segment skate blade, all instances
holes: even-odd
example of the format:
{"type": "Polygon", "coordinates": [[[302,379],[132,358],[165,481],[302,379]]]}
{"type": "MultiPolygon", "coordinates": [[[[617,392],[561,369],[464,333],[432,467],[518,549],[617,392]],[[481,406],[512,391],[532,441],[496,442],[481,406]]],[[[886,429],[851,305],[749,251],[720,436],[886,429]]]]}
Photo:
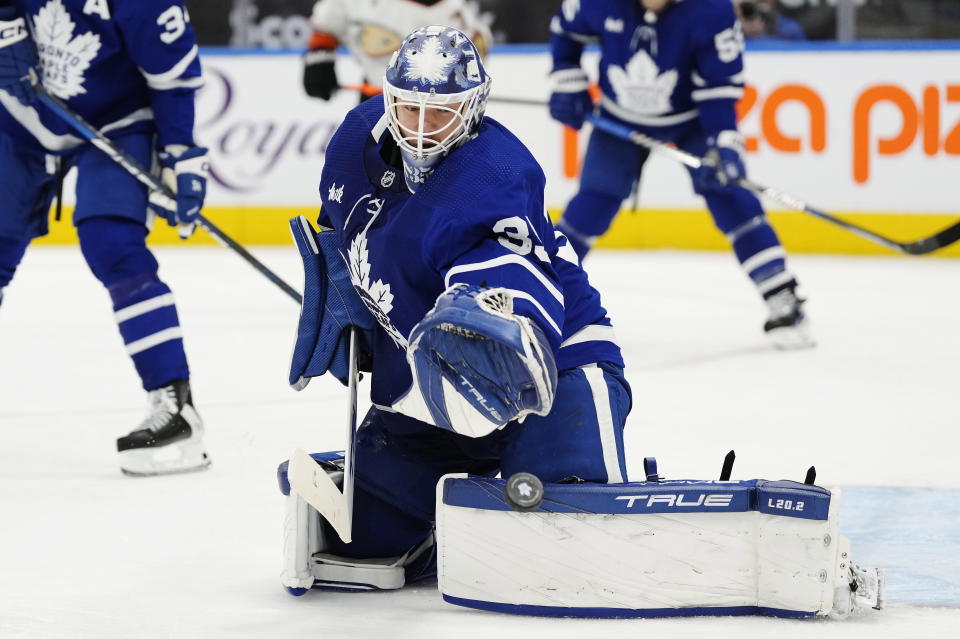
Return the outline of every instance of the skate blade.
{"type": "Polygon", "coordinates": [[[800,325],[798,326],[783,327],[772,329],[765,334],[777,350],[798,350],[816,347],[816,343],[809,334],[806,326],[800,325]]]}
{"type": "Polygon", "coordinates": [[[197,438],[191,438],[186,440],[169,444],[161,447],[156,447],[129,449],[119,453],[121,472],[128,476],[137,476],[141,477],[185,473],[203,470],[211,466],[211,461],[201,441],[197,438]]]}
{"type": "Polygon", "coordinates": [[[213,462],[207,458],[201,465],[190,467],[170,468],[139,471],[140,470],[132,470],[121,466],[120,470],[125,476],[134,477],[147,477],[188,473],[201,471],[210,467],[213,462]]]}

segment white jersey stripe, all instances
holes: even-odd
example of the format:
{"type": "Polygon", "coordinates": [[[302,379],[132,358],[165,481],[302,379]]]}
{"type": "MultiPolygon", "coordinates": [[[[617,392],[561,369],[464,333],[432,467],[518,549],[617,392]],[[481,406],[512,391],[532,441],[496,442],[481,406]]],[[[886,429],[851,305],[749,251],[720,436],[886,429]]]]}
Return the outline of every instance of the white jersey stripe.
{"type": "Polygon", "coordinates": [[[600,325],[595,324],[588,325],[575,333],[560,345],[561,348],[591,341],[607,341],[612,343],[616,343],[616,336],[612,326],[600,325]]]}
{"type": "Polygon", "coordinates": [[[793,274],[789,271],[785,271],[756,284],[760,294],[764,294],[782,285],[787,283],[794,278],[793,274]]]}
{"type": "Polygon", "coordinates": [[[535,298],[524,291],[512,289],[504,289],[516,298],[523,299],[531,303],[558,335],[562,335],[562,331],[551,316],[535,298]]]}
{"type": "Polygon", "coordinates": [[[601,106],[619,118],[632,123],[653,126],[667,126],[681,123],[696,119],[699,112],[695,109],[679,113],[667,115],[647,115],[641,114],[628,110],[616,103],[617,102],[606,95],[601,95],[601,106]]]}
{"type": "Polygon", "coordinates": [[[103,126],[100,130],[103,134],[118,130],[137,122],[153,119],[153,110],[149,107],[144,107],[136,111],[121,119],[103,126]]]}
{"type": "Polygon", "coordinates": [[[77,147],[85,141],[80,138],[69,134],[58,135],[46,127],[42,122],[36,109],[21,104],[16,98],[4,91],[0,91],[0,103],[18,123],[22,125],[44,148],[50,151],[61,151],[77,147]]]}
{"type": "Polygon", "coordinates": [[[160,308],[174,305],[174,297],[172,293],[167,293],[139,302],[117,310],[115,313],[115,319],[118,324],[160,308]]]}
{"type": "Polygon", "coordinates": [[[205,79],[201,76],[194,76],[196,77],[184,78],[179,78],[162,82],[148,83],[151,88],[157,90],[168,90],[178,88],[201,88],[205,83],[205,79]]]}
{"type": "Polygon", "coordinates": [[[730,86],[717,87],[706,89],[694,90],[691,94],[692,99],[698,102],[721,98],[734,99],[739,99],[743,96],[744,90],[742,87],[730,86]]]}
{"type": "Polygon", "coordinates": [[[625,480],[621,474],[609,394],[603,370],[595,365],[582,368],[592,393],[595,406],[604,465],[606,470],[608,483],[621,483],[625,480]]]}
{"type": "Polygon", "coordinates": [[[491,269],[510,264],[515,264],[521,266],[531,273],[556,300],[563,306],[564,302],[564,296],[556,286],[543,273],[527,260],[515,254],[506,254],[481,262],[456,265],[448,271],[445,280],[445,285],[449,288],[452,275],[491,269]]]}
{"type": "MultiPolygon", "coordinates": [[[[19,101],[4,91],[0,91],[0,103],[20,125],[24,127],[46,149],[50,151],[62,151],[74,148],[84,143],[84,139],[68,134],[56,134],[43,124],[35,108],[22,105],[19,101]]],[[[107,133],[118,130],[139,121],[153,119],[153,110],[147,107],[139,109],[119,120],[106,124],[100,128],[100,132],[107,133]]]]}
{"type": "Polygon", "coordinates": [[[175,64],[168,71],[156,74],[152,74],[140,68],[141,73],[151,88],[164,88],[161,86],[165,83],[178,78],[184,73],[197,56],[199,51],[198,46],[194,45],[190,51],[180,60],[175,64]]]}
{"type": "Polygon", "coordinates": [[[743,270],[748,274],[760,267],[776,259],[786,259],[785,251],[782,246],[774,246],[759,252],[755,254],[742,263],[743,270]]]}
{"type": "Polygon", "coordinates": [[[135,355],[148,349],[171,340],[182,338],[182,331],[181,327],[177,326],[162,330],[135,341],[127,344],[127,351],[130,356],[135,355]]]}

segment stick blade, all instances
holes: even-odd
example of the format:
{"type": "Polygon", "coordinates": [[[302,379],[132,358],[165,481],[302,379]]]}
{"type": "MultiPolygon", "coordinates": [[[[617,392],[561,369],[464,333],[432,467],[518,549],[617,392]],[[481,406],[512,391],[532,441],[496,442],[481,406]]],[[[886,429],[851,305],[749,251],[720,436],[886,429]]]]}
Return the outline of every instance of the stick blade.
{"type": "Polygon", "coordinates": [[[903,245],[903,250],[912,255],[924,255],[945,247],[950,245],[960,240],[960,221],[941,231],[934,236],[903,245]]]}
{"type": "Polygon", "coordinates": [[[291,488],[300,495],[327,520],[345,543],[350,543],[352,539],[352,527],[346,500],[343,494],[326,472],[314,459],[301,449],[296,449],[291,456],[288,469],[288,477],[291,488]]]}

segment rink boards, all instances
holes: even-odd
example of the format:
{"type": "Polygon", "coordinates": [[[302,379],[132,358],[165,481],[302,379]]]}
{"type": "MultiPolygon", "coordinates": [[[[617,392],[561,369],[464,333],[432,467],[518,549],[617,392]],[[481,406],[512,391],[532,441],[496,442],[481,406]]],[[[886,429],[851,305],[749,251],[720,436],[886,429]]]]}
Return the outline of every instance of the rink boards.
{"type": "MultiPolygon", "coordinates": [[[[752,179],[781,189],[854,222],[905,241],[928,235],[952,223],[960,213],[950,187],[960,166],[960,86],[953,71],[957,44],[875,44],[867,46],[811,45],[799,48],[768,47],[747,52],[748,90],[740,104],[741,128],[747,138],[749,167],[752,179]]],[[[357,93],[343,90],[330,104],[304,96],[300,82],[301,62],[297,52],[243,53],[221,49],[203,51],[206,84],[198,98],[197,142],[210,147],[212,175],[205,213],[242,242],[253,244],[288,244],[286,219],[299,214],[313,215],[319,207],[318,183],[327,143],[344,113],[356,103],[357,93]]],[[[555,216],[575,192],[588,132],[567,136],[542,107],[498,102],[497,97],[546,101],[549,55],[541,46],[505,46],[493,52],[488,64],[495,83],[487,113],[515,131],[542,164],[547,177],[546,204],[555,216]]],[[[725,249],[726,243],[693,193],[685,170],[669,160],[656,158],[647,163],[639,199],[624,202],[625,212],[598,246],[613,248],[661,248],[725,249]]],[[[771,217],[788,249],[795,252],[890,253],[886,250],[803,214],[773,211],[771,217]]],[[[342,56],[337,70],[344,85],[360,78],[350,58],[342,56]]],[[[68,224],[58,224],[45,241],[57,244],[76,241],[68,224]]],[[[155,242],[178,242],[173,232],[155,234],[155,242]]],[[[595,75],[596,55],[587,53],[586,63],[595,75]]],[[[960,256],[956,246],[938,254],[960,256]]]]}

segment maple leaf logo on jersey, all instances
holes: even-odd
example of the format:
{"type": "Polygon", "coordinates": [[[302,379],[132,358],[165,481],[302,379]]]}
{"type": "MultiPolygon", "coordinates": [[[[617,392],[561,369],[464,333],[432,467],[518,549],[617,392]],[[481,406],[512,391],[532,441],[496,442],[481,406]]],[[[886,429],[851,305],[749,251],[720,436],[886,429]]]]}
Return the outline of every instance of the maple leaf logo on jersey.
{"type": "Polygon", "coordinates": [[[404,75],[405,79],[425,82],[431,84],[438,84],[446,81],[450,67],[455,64],[456,58],[445,56],[439,37],[426,37],[419,49],[405,51],[405,59],[408,65],[404,75]]]}
{"type": "Polygon", "coordinates": [[[399,347],[406,349],[407,345],[407,340],[393,324],[388,315],[393,308],[393,297],[390,284],[378,279],[371,283],[370,278],[371,267],[367,247],[366,232],[362,231],[352,240],[348,253],[347,258],[351,281],[365,305],[381,326],[399,347]]]}
{"type": "Polygon", "coordinates": [[[607,74],[616,95],[616,100],[619,105],[635,113],[653,115],[668,113],[671,109],[670,99],[677,82],[677,71],[674,69],[661,74],[658,66],[645,50],[641,50],[627,63],[626,69],[612,64],[608,69],[607,74]]]}
{"type": "Polygon", "coordinates": [[[99,34],[87,32],[74,37],[75,25],[61,0],[52,0],[39,10],[34,19],[34,33],[40,60],[44,87],[51,93],[65,100],[87,92],[83,86],[85,79],[84,74],[102,46],[99,34]]]}

